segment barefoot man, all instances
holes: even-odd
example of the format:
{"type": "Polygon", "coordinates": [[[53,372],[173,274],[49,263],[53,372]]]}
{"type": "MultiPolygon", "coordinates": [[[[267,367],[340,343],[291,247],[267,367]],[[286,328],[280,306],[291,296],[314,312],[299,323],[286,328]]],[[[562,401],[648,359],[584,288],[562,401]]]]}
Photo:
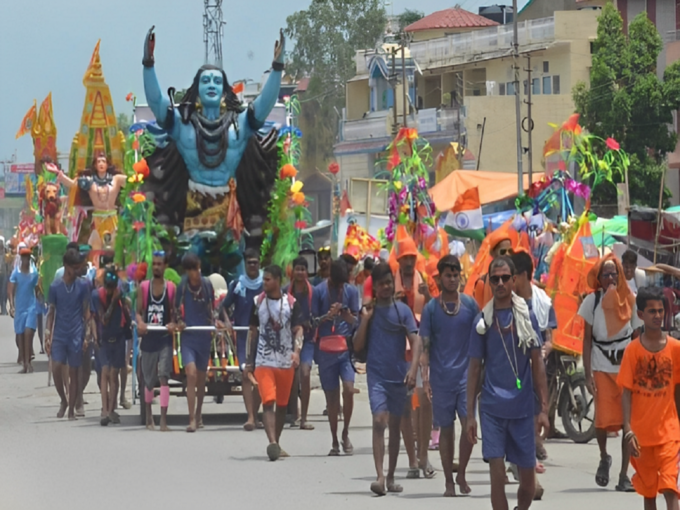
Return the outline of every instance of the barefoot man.
{"type": "Polygon", "coordinates": [[[49,306],[45,336],[45,350],[52,358],[54,383],[61,400],[60,408],[57,417],[62,418],[68,409],[68,420],[76,420],[75,407],[78,394],[78,370],[82,361],[82,354],[88,347],[87,340],[90,336],[89,328],[90,308],[90,295],[88,282],[78,277],[78,272],[81,265],[81,258],[77,250],[68,250],[63,257],[64,274],[50,285],[48,297],[49,306]],[[68,364],[69,385],[67,402],[65,385],[62,368],[68,364]]]}
{"type": "Polygon", "coordinates": [[[16,342],[19,349],[19,356],[23,364],[23,368],[19,373],[33,373],[31,361],[33,339],[36,329],[37,310],[36,309],[37,303],[35,291],[38,282],[39,274],[31,260],[31,250],[23,247],[20,251],[21,261],[19,267],[15,268],[10,277],[8,287],[8,293],[10,305],[10,314],[14,319],[14,326],[16,337],[16,342]]]}
{"type": "MultiPolygon", "coordinates": [[[[446,481],[444,497],[452,497],[456,495],[453,477],[454,442],[455,437],[454,422],[457,414],[461,422],[462,430],[465,431],[467,412],[466,405],[468,356],[470,335],[474,327],[474,320],[479,311],[476,301],[472,297],[459,293],[461,268],[458,258],[453,255],[446,255],[439,260],[437,265],[440,281],[441,293],[438,298],[432,300],[424,307],[420,325],[420,335],[424,345],[423,366],[423,375],[424,387],[432,403],[434,419],[441,428],[439,450],[446,481]]],[[[471,491],[466,481],[466,469],[472,450],[472,445],[463,432],[460,438],[460,462],[456,479],[462,493],[467,494],[471,491]]]]}
{"type": "Polygon", "coordinates": [[[152,411],[152,404],[156,382],[160,382],[160,396],[161,412],[160,427],[161,431],[169,431],[167,424],[167,415],[170,394],[168,382],[171,374],[173,354],[172,343],[172,337],[169,331],[147,331],[147,326],[166,326],[168,330],[174,330],[175,326],[171,315],[175,289],[174,283],[164,280],[164,274],[166,266],[166,259],[164,251],[154,252],[152,262],[153,280],[141,282],[139,297],[137,301],[137,313],[138,333],[143,336],[140,348],[146,410],[146,428],[154,431],[154,421],[152,411]]]}
{"type": "Polygon", "coordinates": [[[515,268],[511,258],[500,256],[489,265],[488,280],[493,292],[493,298],[476,318],[470,341],[467,393],[467,432],[469,441],[474,445],[477,441],[476,403],[483,365],[485,369],[480,402],[480,417],[483,441],[482,446],[483,457],[489,462],[491,479],[491,502],[493,510],[507,510],[505,459],[519,468],[518,510],[527,510],[531,505],[535,492],[535,426],[534,422],[535,390],[541,404],[541,411],[537,419],[540,428],[547,430],[549,426],[547,414],[547,388],[538,323],[525,301],[514,293],[515,268]]]}
{"type": "Polygon", "coordinates": [[[374,267],[371,277],[376,300],[368,303],[362,309],[361,322],[354,338],[354,349],[356,353],[366,352],[367,380],[370,405],[373,418],[373,456],[378,479],[371,484],[370,490],[377,495],[383,496],[388,492],[402,492],[403,488],[395,483],[394,479],[400,445],[400,424],[408,401],[415,385],[418,368],[418,363],[412,363],[410,368],[404,357],[407,337],[410,343],[414,360],[420,359],[422,346],[413,314],[407,305],[394,299],[394,279],[390,266],[386,263],[381,263],[374,267]],[[388,460],[388,474],[384,475],[385,429],[389,429],[388,460]]]}

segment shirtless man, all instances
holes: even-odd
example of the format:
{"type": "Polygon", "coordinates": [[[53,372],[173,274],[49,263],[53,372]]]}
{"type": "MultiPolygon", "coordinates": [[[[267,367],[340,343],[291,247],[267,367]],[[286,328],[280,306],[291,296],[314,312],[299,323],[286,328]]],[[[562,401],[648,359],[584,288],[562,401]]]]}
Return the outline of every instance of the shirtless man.
{"type": "Polygon", "coordinates": [[[127,181],[127,176],[123,174],[114,174],[110,172],[110,166],[106,155],[100,152],[96,155],[92,165],[92,176],[83,176],[73,179],[64,174],[54,163],[45,163],[45,167],[48,171],[57,174],[57,181],[68,188],[77,186],[88,194],[94,208],[92,223],[93,228],[88,244],[95,250],[101,250],[104,246],[104,233],[111,235],[111,242],[115,241],[113,237],[117,227],[117,201],[120,191],[127,181]]]}

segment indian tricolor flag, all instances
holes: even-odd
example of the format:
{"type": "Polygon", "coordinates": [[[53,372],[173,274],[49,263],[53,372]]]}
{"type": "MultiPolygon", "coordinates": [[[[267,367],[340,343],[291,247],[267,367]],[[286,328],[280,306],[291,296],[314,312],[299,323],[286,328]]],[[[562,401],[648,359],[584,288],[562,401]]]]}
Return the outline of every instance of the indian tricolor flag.
{"type": "Polygon", "coordinates": [[[474,187],[469,189],[459,196],[456,201],[452,210],[448,215],[445,222],[445,229],[450,235],[474,239],[481,241],[485,238],[485,233],[478,188],[474,187]]]}

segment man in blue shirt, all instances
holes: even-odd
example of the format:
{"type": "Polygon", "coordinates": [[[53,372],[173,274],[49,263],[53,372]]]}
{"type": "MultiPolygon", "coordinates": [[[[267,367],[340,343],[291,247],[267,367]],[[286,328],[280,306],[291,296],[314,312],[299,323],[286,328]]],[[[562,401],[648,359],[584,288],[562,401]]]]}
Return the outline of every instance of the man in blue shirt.
{"type": "Polygon", "coordinates": [[[344,424],[342,435],[342,447],[345,454],[349,455],[353,454],[353,447],[348,435],[353,410],[354,396],[354,381],[355,375],[347,345],[346,338],[353,333],[360,306],[357,288],[349,284],[348,268],[345,261],[339,259],[332,262],[330,269],[330,277],[315,288],[312,303],[312,316],[321,319],[318,331],[319,344],[316,358],[319,369],[320,382],[325,394],[332,439],[332,447],[328,456],[339,456],[340,448],[337,432],[340,409],[340,381],[342,381],[343,412],[344,424]]]}
{"type": "MultiPolygon", "coordinates": [[[[259,253],[251,247],[244,252],[245,274],[230,283],[227,295],[222,304],[221,313],[228,316],[233,326],[240,327],[249,327],[253,309],[256,297],[263,292],[263,282],[260,267],[259,253]]],[[[244,402],[248,416],[247,420],[243,427],[247,431],[253,431],[256,427],[256,417],[260,404],[259,392],[254,390],[251,381],[244,377],[242,382],[244,402]]],[[[244,330],[236,333],[238,363],[242,372],[245,366],[247,356],[246,347],[248,331],[244,330]]]]}
{"type": "Polygon", "coordinates": [[[125,326],[129,323],[130,318],[129,305],[122,295],[119,285],[118,275],[114,266],[108,266],[104,275],[104,286],[92,291],[91,308],[96,320],[95,340],[98,346],[97,356],[101,369],[101,378],[100,387],[102,406],[100,424],[105,427],[110,423],[120,423],[119,416],[114,410],[116,400],[119,371],[126,368],[125,326]]]}
{"type": "Polygon", "coordinates": [[[31,250],[23,247],[20,251],[21,262],[19,266],[13,270],[9,280],[8,291],[10,306],[10,314],[14,319],[14,327],[19,355],[24,368],[19,373],[33,373],[33,368],[31,362],[33,340],[37,325],[36,296],[35,291],[39,278],[39,274],[31,260],[31,250]]]}
{"type": "Polygon", "coordinates": [[[203,428],[202,415],[202,408],[206,387],[205,383],[211,348],[212,333],[208,331],[183,331],[185,327],[200,326],[214,326],[214,292],[213,287],[209,280],[201,275],[201,266],[199,257],[192,253],[188,253],[181,259],[185,275],[177,290],[175,301],[175,316],[177,320],[176,330],[181,332],[181,353],[186,377],[187,399],[189,415],[189,424],[186,431],[192,433],[199,428],[203,428]]]}
{"type": "MultiPolygon", "coordinates": [[[[474,320],[480,310],[472,297],[459,293],[461,268],[458,258],[453,255],[446,255],[440,259],[437,265],[441,290],[440,296],[429,301],[423,310],[420,325],[420,335],[424,347],[423,378],[424,388],[432,402],[434,422],[441,428],[439,448],[445,479],[445,497],[454,497],[456,494],[453,476],[454,442],[455,438],[454,423],[457,414],[464,431],[467,414],[466,403],[467,375],[470,334],[474,327],[474,320]]],[[[465,434],[460,435],[460,461],[456,479],[462,493],[467,494],[471,491],[466,481],[466,469],[472,450],[472,445],[467,439],[465,434]]]]}
{"type": "Polygon", "coordinates": [[[50,287],[48,297],[49,306],[45,336],[45,348],[53,363],[53,376],[56,388],[61,400],[60,408],[57,417],[62,418],[68,409],[68,420],[76,420],[75,412],[76,400],[80,393],[78,370],[82,362],[82,353],[88,349],[90,306],[90,291],[88,283],[77,276],[81,263],[80,254],[74,250],[68,250],[63,257],[64,276],[55,280],[50,287]],[[62,367],[68,365],[69,386],[67,402],[62,367]]]}
{"type": "Polygon", "coordinates": [[[414,360],[418,360],[422,351],[422,346],[413,314],[407,305],[394,299],[394,279],[391,269],[387,263],[380,263],[374,267],[371,277],[376,301],[367,303],[363,308],[361,321],[354,340],[354,349],[356,353],[366,352],[367,381],[371,411],[373,416],[373,455],[378,479],[371,484],[371,491],[378,495],[384,495],[388,492],[402,492],[402,487],[394,482],[394,477],[399,451],[401,435],[401,418],[416,383],[418,363],[408,364],[405,358],[407,337],[410,343],[414,360]],[[385,428],[389,428],[388,463],[388,474],[384,474],[385,428]]]}
{"type": "Polygon", "coordinates": [[[489,266],[488,279],[494,297],[475,319],[475,327],[471,334],[469,352],[470,359],[467,389],[467,418],[466,431],[471,444],[477,443],[476,403],[483,364],[485,369],[480,402],[480,416],[483,441],[482,447],[483,457],[490,463],[492,509],[497,510],[508,509],[505,491],[505,460],[518,466],[519,472],[518,509],[529,509],[535,493],[535,453],[534,390],[538,396],[542,407],[537,419],[540,428],[548,429],[547,406],[547,387],[541,351],[540,331],[535,317],[522,298],[514,294],[515,268],[510,258],[502,256],[494,259],[489,266]]]}
{"type": "Polygon", "coordinates": [[[315,352],[314,336],[315,330],[311,325],[314,290],[308,279],[308,263],[306,257],[300,256],[293,261],[293,277],[290,285],[284,287],[283,292],[293,296],[300,309],[300,318],[304,334],[303,344],[300,353],[300,364],[298,370],[299,377],[295,379],[290,398],[288,414],[297,417],[298,385],[300,389],[299,394],[301,404],[301,409],[299,422],[301,430],[314,430],[314,426],[307,421],[308,411],[311,392],[311,373],[315,352]]]}

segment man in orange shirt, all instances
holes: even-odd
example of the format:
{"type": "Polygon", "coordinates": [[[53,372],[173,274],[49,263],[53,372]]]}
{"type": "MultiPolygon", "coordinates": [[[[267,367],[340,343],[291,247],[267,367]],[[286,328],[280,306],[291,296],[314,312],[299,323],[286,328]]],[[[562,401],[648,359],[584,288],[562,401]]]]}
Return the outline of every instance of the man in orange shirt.
{"type": "Polygon", "coordinates": [[[663,493],[668,510],[679,510],[678,486],[680,443],[680,427],[675,400],[675,388],[680,379],[680,341],[663,334],[664,303],[662,290],[657,287],[644,287],[639,289],[636,301],[639,317],[644,323],[644,333],[626,347],[617,379],[617,384],[623,388],[624,439],[631,455],[631,462],[636,471],[632,481],[636,491],[643,496],[645,510],[655,510],[657,493],[663,493]]]}

